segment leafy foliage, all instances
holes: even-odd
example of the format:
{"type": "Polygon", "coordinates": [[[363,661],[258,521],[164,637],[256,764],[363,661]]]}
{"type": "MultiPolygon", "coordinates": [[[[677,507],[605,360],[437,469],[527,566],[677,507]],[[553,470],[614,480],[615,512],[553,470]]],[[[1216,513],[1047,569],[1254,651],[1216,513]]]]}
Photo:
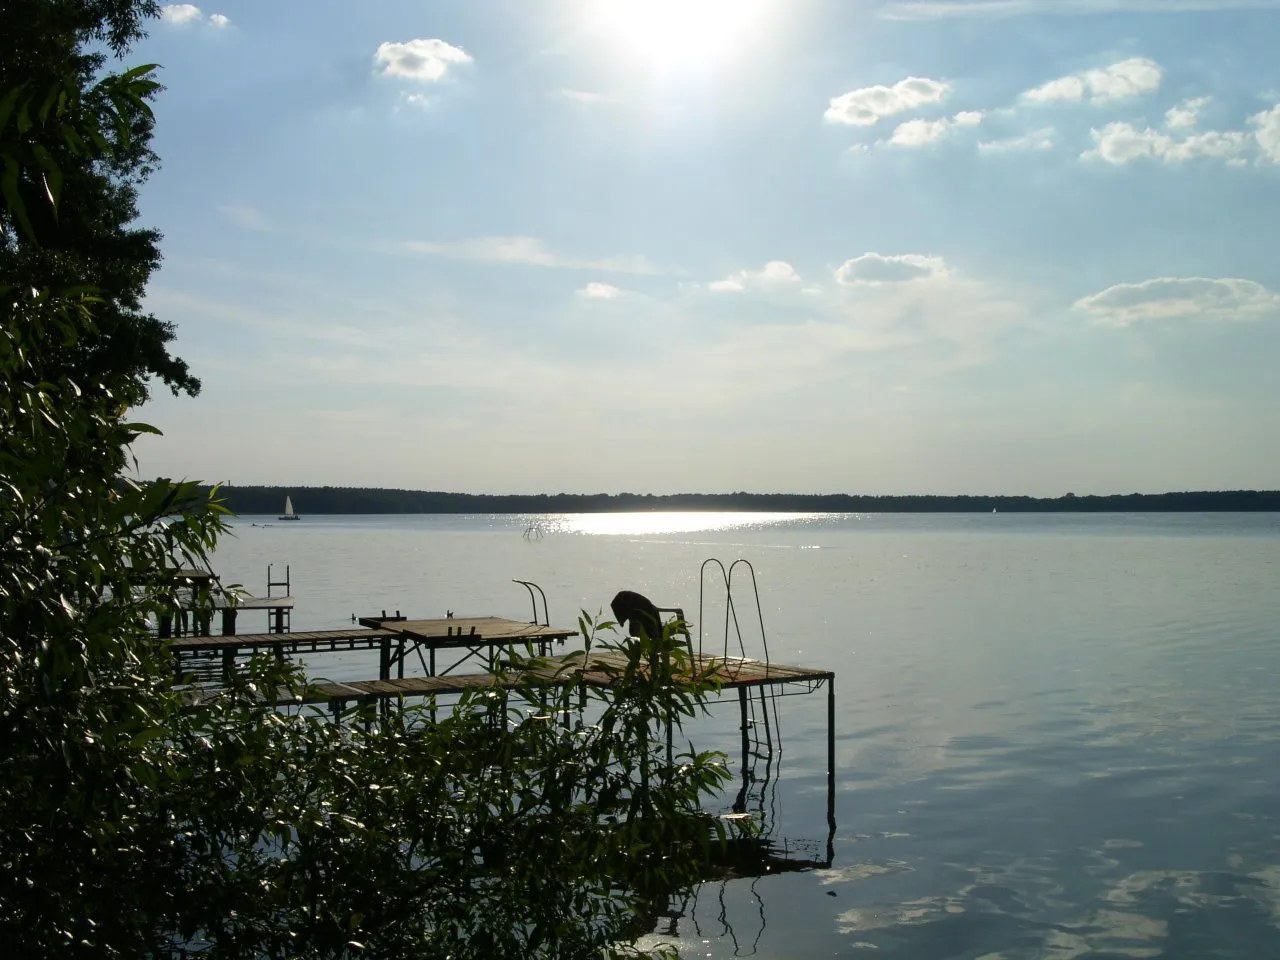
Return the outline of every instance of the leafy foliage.
{"type": "Polygon", "coordinates": [[[94,324],[56,358],[58,373],[85,384],[126,372],[128,393],[121,398],[135,404],[146,398],[149,378],[156,377],[176,392],[198,393],[199,386],[185,362],[168,354],[175,330],[143,309],[141,301],[149,276],[160,265],[159,232],[136,227],[138,188],[158,163],[150,145],[154,119],[145,102],[160,89],[149,67],[101,79],[109,52],[121,57],[159,7],[153,0],[0,0],[0,104],[8,104],[2,184],[5,203],[0,214],[0,278],[22,289],[62,290],[91,284],[98,292],[94,324]]]}
{"type": "MultiPolygon", "coordinates": [[[[183,716],[209,747],[196,756],[191,792],[182,799],[189,906],[177,936],[190,949],[246,956],[337,956],[348,950],[372,956],[585,957],[625,951],[625,940],[650,905],[695,879],[702,851],[721,835],[720,821],[699,814],[699,801],[728,776],[717,755],[688,752],[668,765],[653,723],[660,715],[692,712],[703,686],[629,670],[613,689],[529,680],[514,690],[474,691],[432,723],[429,706],[397,710],[378,720],[356,708],[340,726],[315,714],[263,715],[241,699],[238,738],[225,738],[228,715],[183,716]]],[[[656,645],[631,639],[630,663],[643,662],[656,645]]],[[[526,676],[540,661],[521,660],[511,666],[526,676]]]]}
{"type": "MultiPolygon", "coordinates": [[[[698,710],[708,678],[681,678],[688,665],[675,632],[613,645],[625,662],[609,690],[552,676],[545,662],[512,662],[514,690],[474,692],[436,723],[428,706],[376,716],[353,711],[339,724],[304,710],[274,708],[278,690],[300,692],[302,675],[271,660],[255,662],[218,697],[199,697],[175,681],[173,655],[148,625],[171,609],[176,569],[205,566],[224,528],[224,509],[213,495],[188,483],[131,484],[120,479],[133,438],[153,429],[126,419],[151,374],[165,372],[119,326],[136,320],[116,273],[138,294],[153,261],[151,241],[123,245],[108,269],[65,241],[113,203],[117,228],[132,218],[126,176],[145,153],[154,81],[149,67],[91,81],[94,57],[64,55],[74,69],[48,82],[29,49],[14,60],[32,73],[16,82],[6,59],[0,87],[0,159],[3,163],[0,327],[0,940],[15,957],[174,957],[208,953],[236,957],[596,956],[617,951],[653,903],[695,878],[699,855],[723,829],[699,812],[699,801],[728,775],[716,756],[689,751],[669,760],[663,732],[698,710]]],[[[154,4],[109,0],[27,0],[0,8],[3,22],[19,7],[55,34],[50,41],[24,20],[17,35],[55,51],[96,38],[122,50],[154,4]]],[[[593,639],[597,625],[584,616],[583,633],[593,639]]]]}

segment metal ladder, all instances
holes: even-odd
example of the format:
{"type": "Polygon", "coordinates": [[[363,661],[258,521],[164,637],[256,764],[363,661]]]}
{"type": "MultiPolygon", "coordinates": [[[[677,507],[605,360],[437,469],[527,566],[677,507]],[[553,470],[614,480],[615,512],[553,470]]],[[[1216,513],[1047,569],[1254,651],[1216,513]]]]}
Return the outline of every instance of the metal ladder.
{"type": "MultiPolygon", "coordinates": [[[[273,588],[280,587],[284,588],[283,596],[287,597],[291,596],[291,566],[286,564],[286,572],[284,580],[273,580],[272,569],[273,565],[269,563],[267,573],[267,598],[271,598],[273,594],[273,588]]],[[[274,623],[270,628],[269,632],[280,633],[291,633],[291,609],[284,608],[274,612],[274,623]]]]}
{"type": "MultiPolygon", "coordinates": [[[[742,747],[742,784],[733,805],[734,813],[745,813],[750,807],[763,815],[770,784],[774,779],[774,763],[781,760],[781,739],[777,719],[777,695],[769,685],[753,689],[747,687],[739,688],[740,728],[742,747]]],[[[710,568],[713,588],[722,587],[725,600],[725,615],[723,637],[719,655],[725,659],[735,655],[747,660],[746,644],[734,597],[734,576],[741,568],[750,578],[750,588],[757,615],[757,622],[765,663],[769,663],[768,646],[754,568],[744,557],[733,561],[727,569],[719,558],[709,558],[701,564],[698,629],[698,654],[708,653],[704,647],[705,614],[708,600],[708,572],[710,568]],[[721,575],[718,579],[713,575],[717,569],[721,575]],[[736,653],[730,652],[736,644],[736,653]]]]}

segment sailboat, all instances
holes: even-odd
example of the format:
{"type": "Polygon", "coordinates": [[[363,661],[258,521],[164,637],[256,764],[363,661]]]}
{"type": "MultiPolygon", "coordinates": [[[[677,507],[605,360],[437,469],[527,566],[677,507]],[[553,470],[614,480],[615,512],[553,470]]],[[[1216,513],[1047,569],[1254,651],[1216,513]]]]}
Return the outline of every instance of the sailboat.
{"type": "Polygon", "coordinates": [[[290,496],[287,495],[285,500],[284,513],[278,519],[285,521],[293,521],[300,520],[300,516],[294,512],[290,496]]]}

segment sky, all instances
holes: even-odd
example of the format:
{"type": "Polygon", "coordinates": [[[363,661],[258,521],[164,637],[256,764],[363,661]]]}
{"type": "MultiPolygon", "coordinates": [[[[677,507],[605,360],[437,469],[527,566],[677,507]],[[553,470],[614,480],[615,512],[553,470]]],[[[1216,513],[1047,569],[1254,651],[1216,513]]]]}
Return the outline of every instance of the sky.
{"type": "Polygon", "coordinates": [[[162,230],[164,263],[150,283],[146,307],[177,329],[176,351],[205,383],[196,400],[158,390],[135,417],[165,431],[135,447],[141,474],[240,484],[377,486],[481,493],[708,492],[1066,494],[1280,488],[1280,10],[1279,0],[209,0],[212,5],[169,4],[128,60],[163,65],[155,146],[163,165],[141,191],[139,223],[162,230]]]}

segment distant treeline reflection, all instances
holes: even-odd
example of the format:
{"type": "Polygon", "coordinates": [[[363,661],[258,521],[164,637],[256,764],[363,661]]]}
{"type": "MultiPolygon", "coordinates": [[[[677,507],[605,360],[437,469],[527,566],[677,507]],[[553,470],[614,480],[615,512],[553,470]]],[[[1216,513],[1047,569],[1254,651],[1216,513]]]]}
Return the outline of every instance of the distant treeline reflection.
{"type": "Polygon", "coordinates": [[[629,494],[491,495],[349,487],[227,486],[219,487],[219,494],[234,512],[246,515],[275,514],[281,511],[287,494],[298,514],[458,514],[590,513],[650,511],[725,511],[833,513],[908,512],[1177,512],[1280,511],[1280,491],[1179,492],[1175,493],[1077,496],[1070,493],[1054,499],[1023,496],[874,496],[839,494],[760,494],[750,493],[651,495],[629,494]]]}

